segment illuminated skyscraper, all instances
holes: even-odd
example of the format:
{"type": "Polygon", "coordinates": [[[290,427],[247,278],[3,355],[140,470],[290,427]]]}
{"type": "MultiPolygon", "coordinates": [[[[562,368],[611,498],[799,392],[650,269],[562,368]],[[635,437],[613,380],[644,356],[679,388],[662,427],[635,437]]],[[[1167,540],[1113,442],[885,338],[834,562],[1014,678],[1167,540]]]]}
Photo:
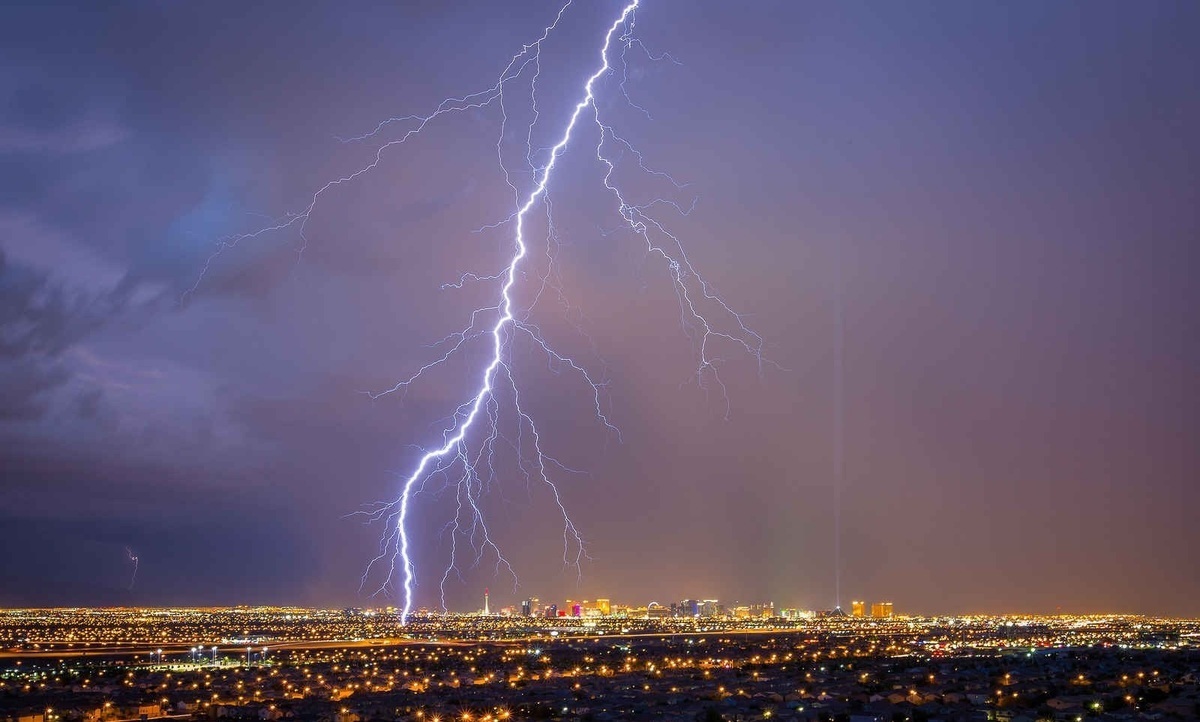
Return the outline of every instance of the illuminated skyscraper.
{"type": "Polygon", "coordinates": [[[857,618],[861,618],[865,617],[865,609],[866,605],[864,601],[856,601],[852,601],[852,611],[851,616],[857,618]]]}
{"type": "Polygon", "coordinates": [[[530,617],[532,614],[532,603],[530,599],[526,599],[521,602],[521,615],[525,617],[530,617]]]}
{"type": "Polygon", "coordinates": [[[596,599],[595,608],[603,615],[607,616],[611,614],[611,603],[609,599],[596,599]]]}
{"type": "Polygon", "coordinates": [[[878,602],[872,604],[871,611],[872,618],[891,618],[893,615],[893,602],[878,602]]]}

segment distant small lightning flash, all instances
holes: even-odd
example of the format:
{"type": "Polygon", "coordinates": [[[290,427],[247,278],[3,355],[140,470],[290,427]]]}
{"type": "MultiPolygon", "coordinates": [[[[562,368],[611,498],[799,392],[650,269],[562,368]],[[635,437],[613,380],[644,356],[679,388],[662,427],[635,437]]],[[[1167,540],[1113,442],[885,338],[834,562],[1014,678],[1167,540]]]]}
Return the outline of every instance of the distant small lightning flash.
{"type": "Polygon", "coordinates": [[[570,310],[554,269],[558,244],[549,190],[551,178],[582,118],[594,122],[596,160],[600,165],[604,193],[611,197],[623,227],[641,239],[649,255],[663,259],[678,299],[682,326],[696,353],[697,365],[691,377],[701,388],[718,390],[730,411],[716,346],[726,345],[749,353],[762,367],[762,340],[694,269],[680,242],[655,215],[659,211],[690,212],[670,199],[652,198],[634,201],[618,182],[619,169],[627,162],[636,170],[683,187],[667,174],[647,167],[643,154],[604,120],[596,100],[597,84],[615,72],[610,51],[618,45],[621,70],[613,85],[628,104],[649,118],[649,113],[628,96],[627,53],[636,48],[653,61],[675,59],[665,54],[653,56],[633,34],[639,0],[628,2],[603,34],[597,66],[580,86],[578,99],[552,147],[536,149],[533,138],[539,123],[538,80],[542,69],[541,44],[555,31],[574,0],[568,0],[538,39],[515,54],[490,89],[443,100],[430,114],[391,118],[377,125],[373,131],[342,142],[364,142],[399,126],[408,129],[378,147],[371,163],[318,189],[302,212],[289,214],[271,226],[222,240],[188,293],[195,291],[219,255],[241,241],[291,228],[298,232],[301,252],[308,242],[304,231],[323,194],[337,186],[354,181],[380,164],[387,150],[408,140],[441,115],[498,105],[502,119],[496,154],[506,183],[513,192],[514,204],[508,217],[485,228],[513,227],[512,254],[504,268],[490,273],[468,273],[442,288],[459,289],[469,283],[496,284],[496,303],[473,311],[464,327],[435,343],[435,358],[389,389],[370,393],[372,399],[403,391],[476,340],[484,340],[491,348],[490,360],[478,375],[478,385],[451,414],[439,447],[424,451],[393,500],[378,503],[362,514],[387,526],[378,551],[362,575],[362,587],[375,572],[384,577],[376,592],[388,591],[396,574],[403,573],[403,622],[411,616],[416,582],[411,533],[407,525],[414,498],[436,477],[453,493],[457,511],[446,527],[450,534],[450,560],[441,577],[442,604],[445,608],[445,584],[457,569],[460,538],[472,548],[476,565],[488,553],[516,582],[515,572],[488,530],[481,504],[496,477],[495,450],[498,441],[516,450],[519,472],[528,485],[544,488],[560,514],[563,532],[563,563],[578,569],[586,554],[583,537],[570,517],[550,470],[573,471],[543,451],[539,427],[521,405],[521,390],[511,363],[513,343],[522,338],[546,356],[551,372],[570,371],[585,384],[599,424],[620,438],[604,411],[603,392],[607,382],[574,359],[555,350],[542,330],[531,319],[534,309],[548,290],[570,310]],[[502,151],[508,119],[505,90],[524,76],[532,118],[526,132],[522,173],[507,167],[502,151]],[[540,204],[546,219],[545,273],[532,288],[533,299],[524,309],[514,305],[513,289],[527,273],[520,268],[529,251],[525,232],[530,214],[540,204]],[[501,432],[501,413],[511,413],[516,438],[501,432]],[[518,179],[524,175],[532,176],[532,185],[522,190],[518,179]]]}
{"type": "Polygon", "coordinates": [[[135,555],[131,548],[127,546],[125,549],[127,554],[128,561],[132,562],[132,572],[128,588],[132,590],[136,580],[139,560],[137,555],[135,555]]]}

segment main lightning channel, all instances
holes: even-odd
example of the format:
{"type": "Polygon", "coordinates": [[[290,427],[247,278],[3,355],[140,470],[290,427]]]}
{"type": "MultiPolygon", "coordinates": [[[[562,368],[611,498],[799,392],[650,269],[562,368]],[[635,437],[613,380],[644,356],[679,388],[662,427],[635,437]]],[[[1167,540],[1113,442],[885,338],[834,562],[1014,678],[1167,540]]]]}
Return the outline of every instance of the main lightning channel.
{"type": "Polygon", "coordinates": [[[601,66],[584,83],[584,97],[575,106],[560,140],[550,149],[549,158],[539,175],[535,187],[515,215],[515,252],[507,268],[504,284],[501,288],[501,314],[492,328],[493,354],[490,362],[483,372],[480,388],[469,405],[469,411],[452,435],[446,438],[442,446],[423,455],[403,484],[397,521],[399,540],[399,554],[404,574],[404,605],[400,620],[405,624],[412,611],[415,567],[410,556],[410,539],[405,525],[410,500],[415,486],[424,478],[431,464],[448,456],[461,444],[492,391],[496,372],[502,363],[504,344],[504,328],[515,321],[510,292],[515,283],[518,265],[528,252],[523,236],[525,217],[541,196],[545,194],[548,182],[560,155],[570,142],[572,133],[583,111],[594,103],[593,84],[611,69],[608,54],[615,33],[623,26],[632,12],[638,7],[640,0],[634,0],[624,7],[620,15],[608,28],[601,51],[601,66]]]}
{"type": "Polygon", "coordinates": [[[502,119],[496,149],[505,184],[513,191],[512,212],[505,218],[480,228],[477,232],[514,224],[513,252],[506,265],[480,273],[468,272],[441,288],[461,289],[468,283],[496,283],[499,297],[471,312],[468,325],[434,343],[437,357],[388,389],[365,393],[373,399],[407,391],[410,386],[490,331],[484,317],[495,318],[490,327],[492,352],[474,394],[454,409],[441,433],[443,445],[431,451],[418,447],[421,455],[395,495],[354,514],[384,523],[386,531],[361,577],[360,592],[375,569],[383,568],[384,579],[377,592],[388,592],[402,576],[404,600],[401,621],[406,624],[412,613],[416,571],[409,521],[410,503],[440,477],[445,485],[435,493],[454,487],[455,514],[442,530],[451,534],[449,563],[441,576],[442,609],[446,609],[446,582],[457,569],[460,534],[474,551],[477,565],[485,553],[495,555],[497,573],[504,569],[516,579],[514,570],[487,528],[481,503],[497,476],[495,445],[503,442],[516,450],[518,466],[528,484],[544,483],[563,518],[563,564],[577,568],[586,554],[583,541],[547,468],[551,465],[568,473],[581,473],[544,452],[539,429],[521,404],[522,394],[507,357],[519,333],[545,352],[551,372],[568,369],[590,386],[597,421],[620,440],[622,434],[607,418],[600,395],[609,382],[555,349],[530,316],[545,292],[552,289],[568,312],[568,321],[591,343],[554,273],[559,243],[553,215],[550,180],[581,119],[591,117],[598,135],[594,155],[602,170],[602,189],[610,194],[623,227],[643,240],[648,255],[662,258],[678,301],[681,324],[699,363],[690,376],[704,391],[719,390],[729,416],[729,399],[718,367],[723,361],[716,346],[739,348],[758,360],[761,375],[763,341],[694,268],[680,240],[657,219],[657,209],[671,209],[685,217],[692,209],[666,197],[637,198],[623,190],[616,176],[627,155],[636,169],[682,190],[687,185],[648,165],[642,153],[602,117],[594,86],[604,75],[619,71],[618,88],[628,105],[648,116],[628,93],[628,53],[635,48],[652,61],[677,61],[666,53],[655,55],[632,33],[640,0],[629,1],[603,35],[599,66],[582,85],[582,97],[576,102],[556,145],[535,149],[533,139],[540,112],[537,93],[543,43],[556,29],[574,0],[566,0],[539,38],[514,53],[491,88],[441,101],[429,114],[389,118],[365,134],[338,140],[351,144],[377,137],[394,124],[411,124],[398,136],[379,145],[368,163],[319,187],[300,212],[292,212],[255,231],[223,237],[180,302],[194,292],[220,256],[239,242],[290,229],[299,235],[298,259],[308,245],[307,225],[324,194],[366,175],[381,164],[385,152],[408,141],[440,116],[498,105],[502,119]],[[529,85],[532,118],[525,135],[524,161],[535,183],[527,192],[519,188],[506,164],[503,147],[509,118],[505,106],[505,89],[529,71],[533,72],[529,85]],[[540,202],[546,211],[546,271],[529,305],[514,309],[513,292],[529,249],[525,226],[530,212],[540,202]],[[515,412],[516,439],[501,432],[501,404],[498,394],[510,392],[515,412]],[[477,450],[468,437],[482,426],[485,432],[477,450]],[[709,311],[725,317],[730,326],[709,318],[709,311]],[[455,466],[462,471],[457,481],[449,477],[455,466]]]}

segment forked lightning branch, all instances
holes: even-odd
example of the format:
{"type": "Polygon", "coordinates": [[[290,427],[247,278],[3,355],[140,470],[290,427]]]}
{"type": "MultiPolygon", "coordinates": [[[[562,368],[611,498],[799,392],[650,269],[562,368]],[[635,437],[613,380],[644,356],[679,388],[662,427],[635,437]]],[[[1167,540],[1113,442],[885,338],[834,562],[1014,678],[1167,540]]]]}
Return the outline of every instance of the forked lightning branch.
{"type": "MultiPolygon", "coordinates": [[[[662,217],[687,212],[670,199],[637,197],[620,184],[617,172],[630,163],[629,171],[674,180],[646,163],[649,153],[637,148],[602,114],[601,94],[613,94],[639,112],[645,112],[627,95],[627,55],[636,50],[652,61],[674,60],[667,55],[651,55],[633,33],[640,0],[622,6],[609,25],[597,29],[595,45],[573,48],[594,58],[591,73],[578,80],[578,93],[564,126],[547,134],[558,140],[548,149],[538,149],[533,141],[546,103],[539,97],[538,78],[543,69],[542,46],[574,9],[568,1],[534,42],[524,45],[510,60],[493,85],[479,92],[446,98],[427,114],[387,118],[371,132],[344,142],[367,143],[389,130],[402,129],[394,139],[379,144],[370,163],[317,189],[304,208],[266,227],[222,240],[198,277],[194,291],[221,253],[241,242],[271,233],[294,232],[307,245],[306,224],[329,189],[363,179],[408,141],[445,115],[498,105],[503,115],[497,147],[499,167],[514,196],[514,206],[496,214],[505,219],[494,227],[511,228],[511,255],[503,269],[468,274],[442,288],[460,289],[467,284],[490,284],[495,288],[494,303],[474,310],[436,345],[432,358],[390,387],[370,395],[381,399],[421,382],[424,375],[477,342],[490,347],[488,362],[463,382],[462,401],[450,415],[439,445],[425,450],[389,501],[377,503],[362,514],[385,525],[378,552],[361,575],[363,590],[386,593],[396,588],[402,594],[404,622],[411,615],[418,583],[438,578],[445,607],[445,585],[460,562],[479,563],[485,554],[495,559],[496,569],[516,577],[516,572],[489,530],[482,500],[502,474],[495,466],[497,444],[515,447],[518,462],[511,472],[542,488],[561,514],[563,563],[578,568],[586,554],[584,538],[563,501],[553,472],[567,470],[544,446],[536,419],[520,404],[522,387],[510,364],[515,344],[530,344],[556,367],[578,376],[598,419],[608,432],[620,438],[603,405],[604,375],[558,350],[531,319],[533,308],[547,289],[563,292],[552,277],[556,248],[552,230],[545,238],[527,238],[531,216],[542,212],[553,230],[553,210],[548,198],[561,157],[576,145],[594,154],[601,168],[594,191],[609,202],[615,219],[644,246],[647,254],[664,265],[678,302],[682,329],[695,350],[694,382],[728,401],[720,371],[722,354],[736,348],[762,367],[762,340],[695,270],[680,239],[662,217]],[[418,574],[410,521],[420,508],[419,498],[436,476],[436,489],[453,493],[455,512],[446,522],[450,540],[447,564],[432,574],[418,574]],[[514,169],[501,150],[517,87],[532,118],[525,130],[524,167],[514,169]],[[536,271],[524,267],[534,245],[545,252],[551,267],[536,271]],[[500,433],[501,404],[518,423],[514,440],[500,433]],[[521,283],[531,283],[531,302],[520,308],[514,293],[521,283]],[[532,188],[522,191],[512,180],[522,172],[533,178],[532,188]]],[[[421,439],[403,439],[402,443],[423,443],[421,439]]]]}

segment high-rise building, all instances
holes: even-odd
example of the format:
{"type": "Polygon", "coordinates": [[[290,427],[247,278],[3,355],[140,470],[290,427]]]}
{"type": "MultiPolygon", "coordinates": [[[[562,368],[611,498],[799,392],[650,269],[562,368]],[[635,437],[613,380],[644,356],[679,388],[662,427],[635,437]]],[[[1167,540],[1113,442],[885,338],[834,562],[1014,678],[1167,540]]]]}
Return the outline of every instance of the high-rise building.
{"type": "Polygon", "coordinates": [[[489,600],[489,589],[485,588],[483,615],[490,615],[489,600]]]}
{"type": "Polygon", "coordinates": [[[545,616],[548,618],[553,619],[558,617],[558,612],[557,605],[553,604],[549,604],[545,609],[545,616]]]}
{"type": "Polygon", "coordinates": [[[525,617],[530,617],[532,614],[532,602],[530,599],[526,599],[521,602],[521,615],[525,617]]]}
{"type": "Polygon", "coordinates": [[[610,599],[596,599],[595,608],[603,615],[608,617],[612,612],[610,599]]]}
{"type": "Polygon", "coordinates": [[[577,618],[582,616],[582,612],[583,608],[581,604],[577,602],[571,605],[570,610],[570,616],[577,618]]]}
{"type": "Polygon", "coordinates": [[[871,605],[871,614],[872,618],[891,618],[893,615],[893,602],[878,602],[871,605]]]}
{"type": "Polygon", "coordinates": [[[851,616],[857,618],[861,618],[865,617],[865,610],[866,604],[864,601],[856,600],[852,602],[852,609],[851,616]]]}

